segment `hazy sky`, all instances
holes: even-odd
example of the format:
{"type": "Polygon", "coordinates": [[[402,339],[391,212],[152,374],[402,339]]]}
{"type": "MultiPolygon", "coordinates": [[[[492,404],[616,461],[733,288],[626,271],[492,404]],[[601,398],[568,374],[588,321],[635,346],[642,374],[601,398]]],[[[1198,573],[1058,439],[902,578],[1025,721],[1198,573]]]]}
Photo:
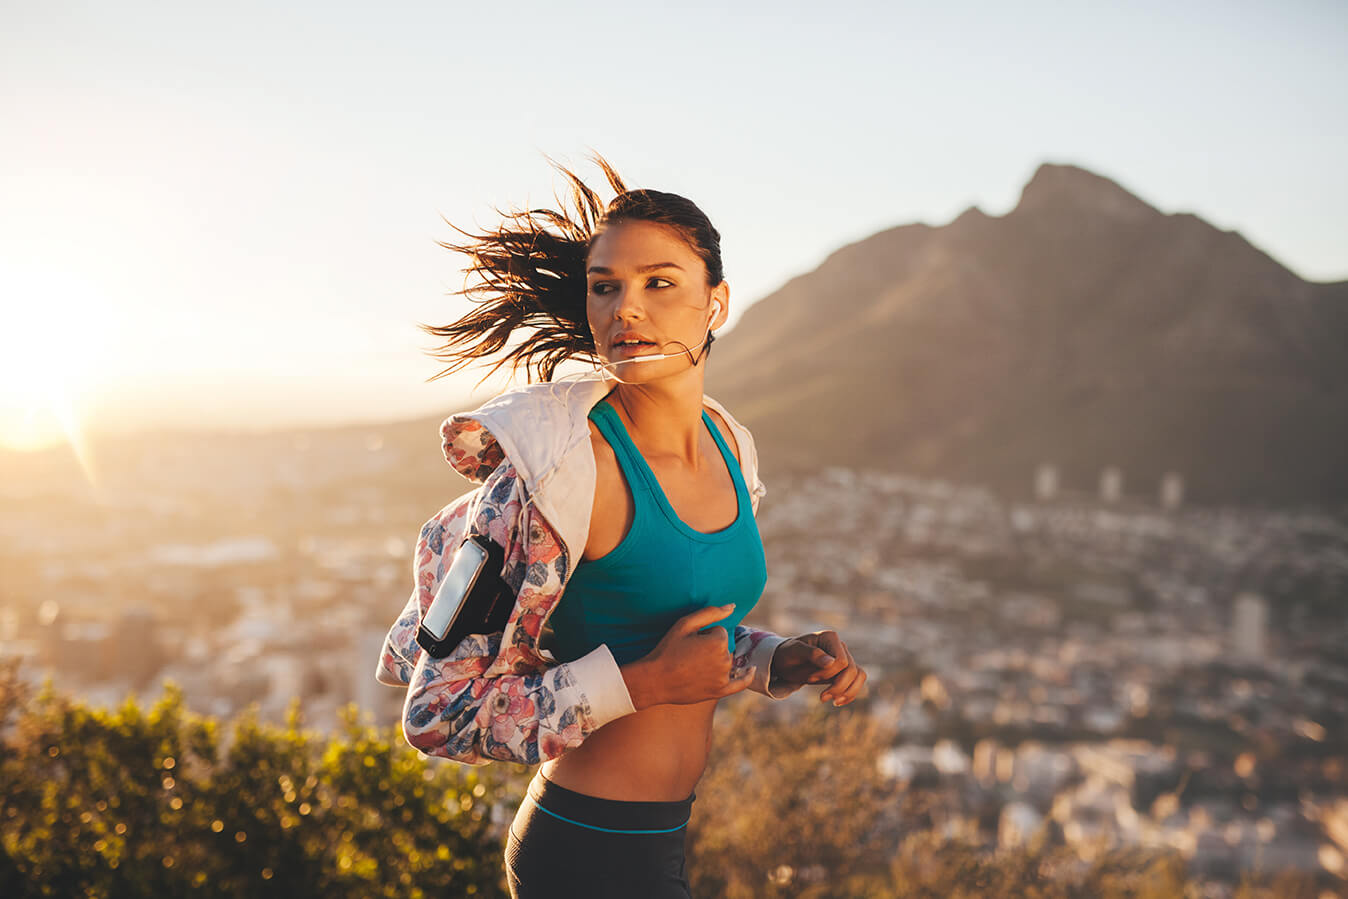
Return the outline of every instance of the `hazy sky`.
{"type": "Polygon", "coordinates": [[[631,183],[690,195],[721,229],[734,313],[847,243],[897,223],[945,223],[971,204],[1003,215],[1040,162],[1072,162],[1109,177],[1166,212],[1189,211],[1242,234],[1307,279],[1348,278],[1348,5],[1341,2],[1223,3],[740,3],[722,4],[544,3],[79,3],[0,4],[0,440],[54,427],[54,408],[87,421],[259,424],[370,419],[446,411],[458,401],[459,386],[424,380],[439,370],[415,322],[448,322],[467,308],[444,293],[462,286],[462,261],[434,243],[455,238],[440,216],[465,226],[493,223],[492,207],[549,204],[562,183],[541,155],[546,152],[603,185],[585,151],[601,151],[631,183]]]}

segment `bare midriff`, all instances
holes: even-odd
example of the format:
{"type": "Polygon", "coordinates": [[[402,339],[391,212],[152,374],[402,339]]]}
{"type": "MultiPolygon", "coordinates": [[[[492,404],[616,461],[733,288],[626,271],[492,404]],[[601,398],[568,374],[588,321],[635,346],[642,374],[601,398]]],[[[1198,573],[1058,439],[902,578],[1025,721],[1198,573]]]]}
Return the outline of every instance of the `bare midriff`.
{"type": "Polygon", "coordinates": [[[609,722],[564,755],[544,762],[540,770],[547,779],[576,792],[607,799],[634,801],[680,801],[690,796],[703,773],[711,750],[713,716],[718,700],[713,698],[696,704],[655,704],[609,722]]]}

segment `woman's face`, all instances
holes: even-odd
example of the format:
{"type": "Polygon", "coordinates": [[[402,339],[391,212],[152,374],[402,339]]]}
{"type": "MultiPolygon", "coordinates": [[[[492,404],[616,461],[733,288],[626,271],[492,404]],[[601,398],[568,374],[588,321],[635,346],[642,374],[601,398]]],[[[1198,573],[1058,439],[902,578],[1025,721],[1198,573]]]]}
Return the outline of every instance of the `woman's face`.
{"type": "Polygon", "coordinates": [[[728,286],[724,281],[714,288],[707,285],[706,265],[687,243],[669,226],[643,221],[625,221],[607,227],[593,243],[587,264],[587,316],[599,356],[613,364],[639,356],[680,353],[676,358],[616,366],[617,375],[624,381],[646,381],[688,369],[691,361],[682,351],[686,345],[697,359],[709,329],[722,325],[728,313],[728,286]]]}

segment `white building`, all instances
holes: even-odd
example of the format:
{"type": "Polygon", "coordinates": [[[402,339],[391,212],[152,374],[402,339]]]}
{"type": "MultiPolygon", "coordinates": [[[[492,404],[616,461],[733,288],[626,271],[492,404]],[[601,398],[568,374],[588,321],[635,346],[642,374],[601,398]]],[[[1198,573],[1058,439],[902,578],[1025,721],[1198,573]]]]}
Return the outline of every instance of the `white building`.
{"type": "Polygon", "coordinates": [[[1231,635],[1232,651],[1235,656],[1244,660],[1255,661],[1262,660],[1266,654],[1267,603],[1257,594],[1246,592],[1238,595],[1234,604],[1231,635]]]}

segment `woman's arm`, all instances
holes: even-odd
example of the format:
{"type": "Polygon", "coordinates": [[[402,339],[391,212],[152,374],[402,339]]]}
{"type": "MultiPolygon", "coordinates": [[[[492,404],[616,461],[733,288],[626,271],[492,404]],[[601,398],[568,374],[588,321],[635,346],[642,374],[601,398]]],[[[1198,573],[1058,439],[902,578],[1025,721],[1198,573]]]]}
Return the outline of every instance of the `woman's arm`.
{"type": "Polygon", "coordinates": [[[424,753],[475,765],[497,760],[531,764],[556,757],[573,748],[610,721],[635,711],[620,670],[605,644],[575,661],[552,666],[532,674],[489,674],[485,671],[499,651],[501,634],[471,636],[447,659],[433,659],[423,654],[414,669],[404,708],[403,730],[408,743],[424,753]]]}
{"type": "Polygon", "coordinates": [[[523,489],[511,464],[503,462],[472,495],[447,507],[423,527],[417,546],[414,597],[391,630],[380,665],[381,680],[408,683],[402,730],[409,743],[422,752],[474,765],[500,760],[531,764],[563,754],[610,720],[635,711],[621,671],[605,645],[572,662],[549,666],[535,651],[543,614],[561,593],[566,564],[562,543],[548,522],[531,507],[524,511],[523,489]],[[447,658],[431,659],[415,641],[415,630],[443,575],[445,551],[455,551],[472,524],[472,528],[506,547],[505,579],[517,593],[516,606],[504,632],[466,637],[447,658]]]}

